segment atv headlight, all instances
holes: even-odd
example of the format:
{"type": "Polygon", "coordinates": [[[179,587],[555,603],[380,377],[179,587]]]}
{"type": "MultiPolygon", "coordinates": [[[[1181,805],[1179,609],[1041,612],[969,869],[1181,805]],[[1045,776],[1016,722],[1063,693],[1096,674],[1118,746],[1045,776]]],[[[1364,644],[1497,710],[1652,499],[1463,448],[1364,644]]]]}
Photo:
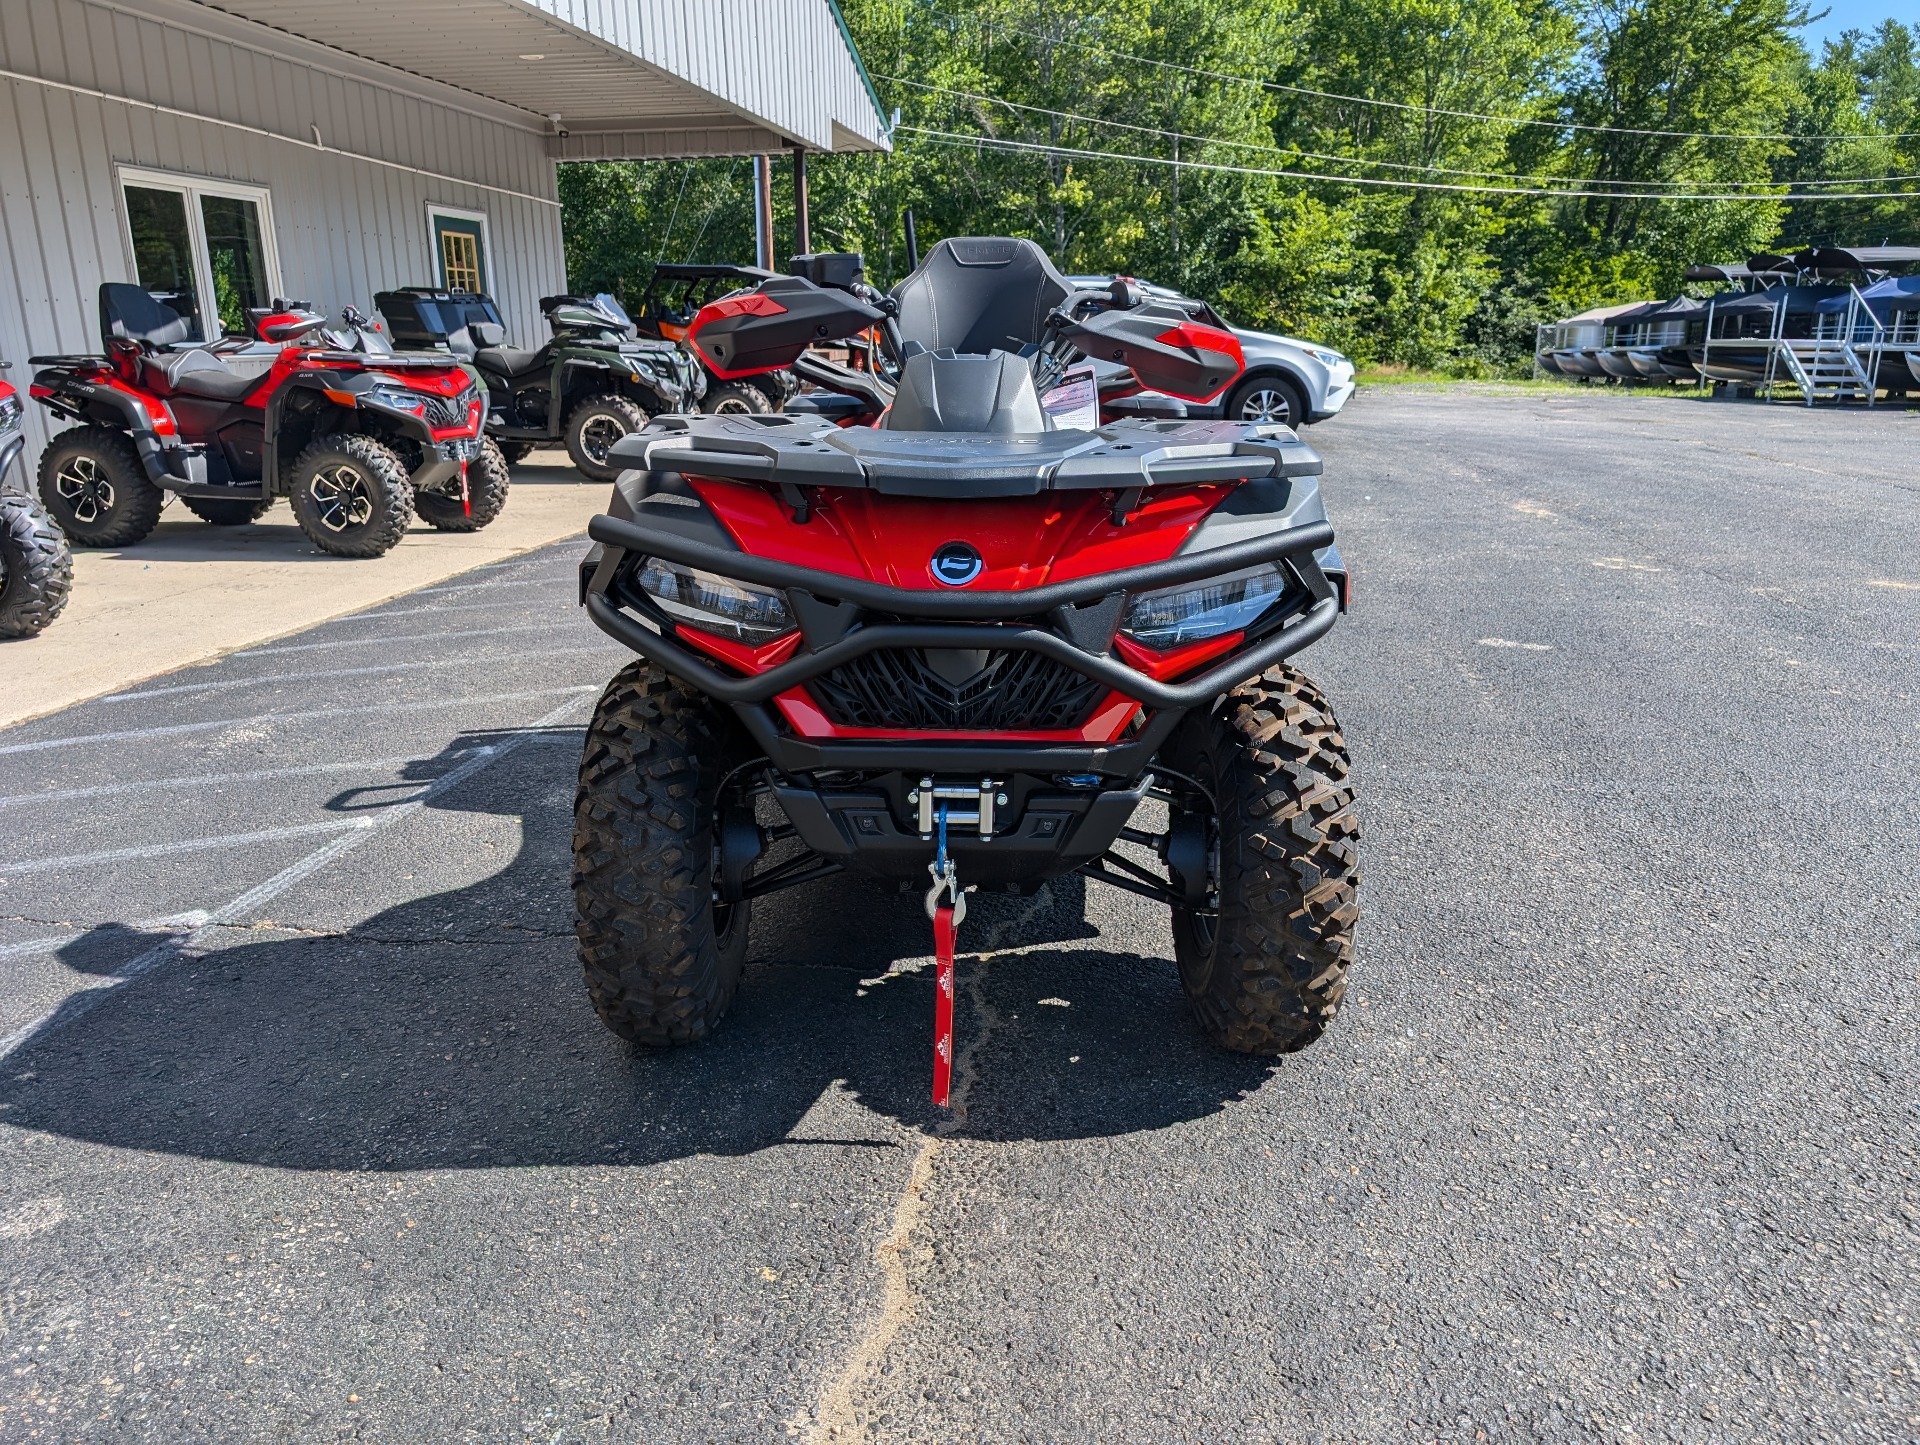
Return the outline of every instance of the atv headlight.
{"type": "Polygon", "coordinates": [[[648,558],[639,572],[638,584],[667,615],[706,631],[757,647],[792,630],[796,623],[781,593],[657,558],[648,558]]]}
{"type": "Polygon", "coordinates": [[[421,394],[403,388],[380,386],[375,386],[362,393],[363,400],[373,402],[420,417],[424,416],[428,406],[428,399],[421,394]]]}
{"type": "Polygon", "coordinates": [[[1276,604],[1288,589],[1288,577],[1278,564],[1268,563],[1206,580],[1136,595],[1128,603],[1119,629],[1128,637],[1146,647],[1162,650],[1248,628],[1276,604]]]}
{"type": "Polygon", "coordinates": [[[0,399],[0,436],[8,435],[19,429],[22,423],[23,409],[17,396],[10,395],[0,399]]]}

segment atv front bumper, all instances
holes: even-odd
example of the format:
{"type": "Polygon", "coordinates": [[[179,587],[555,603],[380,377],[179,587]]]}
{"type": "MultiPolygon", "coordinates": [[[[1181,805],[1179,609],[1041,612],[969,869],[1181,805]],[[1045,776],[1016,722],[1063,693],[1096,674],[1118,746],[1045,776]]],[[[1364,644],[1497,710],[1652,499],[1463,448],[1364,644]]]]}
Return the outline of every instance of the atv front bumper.
{"type": "Polygon", "coordinates": [[[1338,596],[1312,554],[1332,544],[1332,528],[1322,521],[1284,528],[1259,538],[1095,576],[1021,591],[933,591],[893,587],[719,548],[603,514],[589,524],[594,545],[582,565],[582,600],[595,624],[629,648],[718,701],[729,703],[777,770],[792,777],[826,769],[974,772],[1090,773],[1136,779],[1184,711],[1206,703],[1316,641],[1332,627],[1340,609],[1338,596]],[[1040,653],[1146,708],[1146,718],[1128,735],[1112,743],[1012,741],[984,732],[964,738],[819,739],[798,737],[784,725],[773,699],[870,652],[904,649],[983,649],[1040,653]],[[1186,681],[1165,682],[1146,676],[1110,654],[1125,593],[1169,586],[1276,560],[1285,560],[1301,581],[1301,608],[1289,620],[1186,681]],[[726,671],[676,638],[674,624],[622,580],[633,561],[654,556],[786,592],[801,623],[803,643],[789,660],[749,675],[726,671]]]}

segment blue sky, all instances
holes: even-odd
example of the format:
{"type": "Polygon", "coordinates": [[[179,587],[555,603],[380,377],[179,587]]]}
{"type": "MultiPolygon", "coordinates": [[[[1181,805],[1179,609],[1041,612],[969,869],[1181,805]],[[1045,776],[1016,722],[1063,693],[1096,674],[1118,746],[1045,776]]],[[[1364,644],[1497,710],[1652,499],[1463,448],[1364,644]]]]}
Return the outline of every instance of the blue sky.
{"type": "Polygon", "coordinates": [[[1822,40],[1835,37],[1848,28],[1871,30],[1884,19],[1894,18],[1910,25],[1920,19],[1920,3],[1893,4],[1888,0],[1809,0],[1808,8],[1816,12],[1824,7],[1832,10],[1828,16],[1799,32],[1811,52],[1817,57],[1822,40]]]}

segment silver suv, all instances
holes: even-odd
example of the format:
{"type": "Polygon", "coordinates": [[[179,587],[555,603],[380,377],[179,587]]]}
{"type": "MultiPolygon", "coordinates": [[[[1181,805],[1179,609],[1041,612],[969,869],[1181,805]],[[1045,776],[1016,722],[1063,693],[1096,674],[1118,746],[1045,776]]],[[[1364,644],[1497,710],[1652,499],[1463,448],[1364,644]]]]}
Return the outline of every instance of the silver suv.
{"type": "MultiPolygon", "coordinates": [[[[1288,337],[1240,328],[1227,322],[1207,303],[1198,303],[1205,307],[1207,321],[1232,332],[1241,342],[1246,364],[1241,379],[1211,403],[1185,403],[1186,415],[1277,421],[1294,426],[1321,421],[1338,413],[1353,392],[1355,370],[1351,361],[1339,352],[1288,337]]],[[[1089,288],[1108,285],[1112,276],[1067,276],[1070,285],[1089,288]]],[[[1135,281],[1152,296],[1188,300],[1169,288],[1135,281]]]]}

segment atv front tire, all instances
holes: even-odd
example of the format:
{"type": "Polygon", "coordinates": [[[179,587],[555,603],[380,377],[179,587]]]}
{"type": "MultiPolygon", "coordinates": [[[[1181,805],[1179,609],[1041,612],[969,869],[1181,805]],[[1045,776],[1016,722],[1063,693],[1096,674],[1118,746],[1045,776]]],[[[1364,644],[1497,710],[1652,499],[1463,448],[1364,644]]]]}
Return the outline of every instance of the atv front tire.
{"type": "Polygon", "coordinates": [[[713,896],[720,784],[737,764],[752,755],[730,718],[703,696],[645,662],[635,662],[611,680],[588,728],[576,799],[572,879],[580,953],[589,995],[604,1025],[622,1038],[649,1045],[687,1044],[706,1038],[726,1013],[739,983],[747,945],[749,904],[719,905],[713,896]]]}
{"type": "Polygon", "coordinates": [[[274,499],[268,497],[257,500],[237,500],[184,496],[179,499],[189,511],[212,525],[223,527],[235,527],[247,525],[257,520],[271,508],[274,499]]]}
{"type": "Polygon", "coordinates": [[[724,382],[709,387],[701,403],[701,411],[715,415],[764,414],[774,411],[774,403],[762,389],[751,384],[738,382],[724,382]]]}
{"type": "Polygon", "coordinates": [[[625,437],[643,429],[648,421],[646,411],[624,396],[605,394],[587,398],[576,406],[568,416],[565,427],[565,447],[575,466],[586,476],[596,481],[612,481],[622,469],[609,458],[612,447],[625,437]]]}
{"type": "Polygon", "coordinates": [[[407,470],[396,452],[369,436],[348,432],[317,437],[295,458],[290,481],[290,500],[296,521],[305,535],[322,551],[341,557],[372,559],[391,551],[405,533],[414,513],[414,493],[407,470]]]}
{"type": "Polygon", "coordinates": [[[497,444],[506,463],[510,466],[518,465],[531,453],[534,448],[532,443],[524,441],[504,441],[497,444]]]}
{"type": "Polygon", "coordinates": [[[0,489],[0,638],[27,638],[42,632],[63,610],[71,590],[71,557],[65,537],[38,503],[31,497],[0,489]]]}
{"type": "Polygon", "coordinates": [[[72,544],[97,547],[128,546],[141,541],[156,527],[165,501],[164,493],[149,480],[130,436],[108,427],[81,426],[56,435],[43,454],[38,467],[38,489],[45,508],[72,544]]]}
{"type": "Polygon", "coordinates": [[[436,529],[449,532],[471,533],[480,530],[496,519],[506,504],[509,488],[508,463],[499,445],[489,439],[483,441],[479,456],[468,464],[468,497],[465,506],[458,495],[415,491],[416,514],[436,529]]]}
{"type": "Polygon", "coordinates": [[[1358,828],[1346,746],[1333,710],[1314,682],[1282,666],[1230,692],[1213,712],[1186,720],[1173,742],[1169,763],[1204,785],[1220,808],[1216,826],[1208,829],[1211,881],[1218,898],[1217,916],[1176,906],[1172,919],[1176,958],[1185,992],[1204,1031],[1215,1043],[1238,1052],[1270,1055],[1296,1051],[1314,1042],[1332,1022],[1344,995],[1358,916],[1358,828]]]}

